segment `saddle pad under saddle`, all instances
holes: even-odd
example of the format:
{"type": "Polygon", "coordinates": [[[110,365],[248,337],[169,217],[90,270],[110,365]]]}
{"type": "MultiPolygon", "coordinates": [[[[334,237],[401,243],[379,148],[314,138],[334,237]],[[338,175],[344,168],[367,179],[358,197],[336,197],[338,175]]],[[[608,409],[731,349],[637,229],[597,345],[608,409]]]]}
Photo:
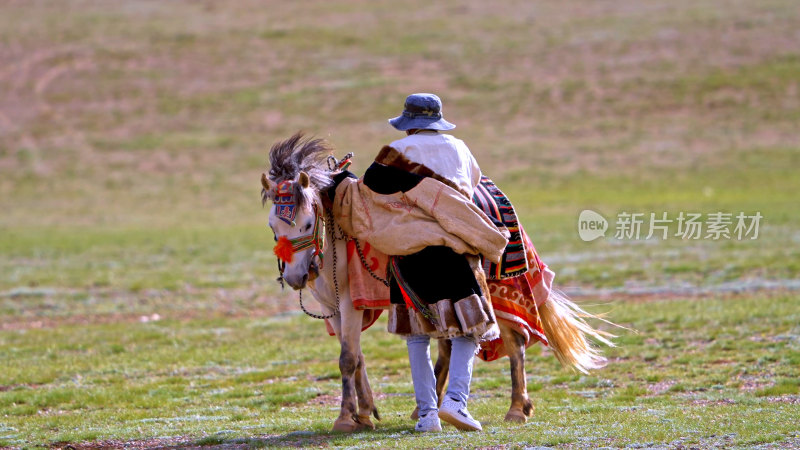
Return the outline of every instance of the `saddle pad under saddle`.
{"type": "Polygon", "coordinates": [[[472,201],[498,226],[507,228],[510,233],[509,239],[499,265],[483,259],[483,268],[487,278],[497,280],[519,276],[526,273],[530,268],[527,261],[525,243],[521,235],[519,221],[515,211],[508,197],[486,176],[482,176],[474,191],[472,201]]]}

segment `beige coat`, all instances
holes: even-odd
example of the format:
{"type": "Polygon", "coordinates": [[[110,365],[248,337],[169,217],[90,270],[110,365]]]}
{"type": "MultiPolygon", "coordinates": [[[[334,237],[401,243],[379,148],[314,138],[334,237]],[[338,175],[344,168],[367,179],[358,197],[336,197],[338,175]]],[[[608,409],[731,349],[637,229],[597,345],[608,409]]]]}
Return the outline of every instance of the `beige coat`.
{"type": "Polygon", "coordinates": [[[506,238],[481,210],[461,193],[433,178],[425,178],[409,191],[386,195],[378,194],[365,186],[361,180],[346,179],[337,188],[332,211],[338,223],[347,234],[368,242],[383,253],[399,256],[413,254],[429,246],[446,246],[461,254],[480,254],[490,261],[499,262],[507,242],[506,238]]]}

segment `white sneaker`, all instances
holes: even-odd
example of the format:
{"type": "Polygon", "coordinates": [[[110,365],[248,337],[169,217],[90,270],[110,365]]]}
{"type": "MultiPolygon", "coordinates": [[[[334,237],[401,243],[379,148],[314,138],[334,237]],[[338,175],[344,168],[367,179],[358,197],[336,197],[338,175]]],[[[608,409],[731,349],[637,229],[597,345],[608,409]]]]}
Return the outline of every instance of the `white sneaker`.
{"type": "Polygon", "coordinates": [[[445,397],[438,413],[439,418],[461,430],[468,431],[482,431],[481,423],[472,418],[465,405],[460,402],[452,400],[448,397],[445,397]]]}
{"type": "Polygon", "coordinates": [[[420,416],[417,423],[415,427],[415,431],[420,432],[437,432],[442,431],[441,423],[439,418],[435,412],[430,412],[425,416],[420,416]]]}

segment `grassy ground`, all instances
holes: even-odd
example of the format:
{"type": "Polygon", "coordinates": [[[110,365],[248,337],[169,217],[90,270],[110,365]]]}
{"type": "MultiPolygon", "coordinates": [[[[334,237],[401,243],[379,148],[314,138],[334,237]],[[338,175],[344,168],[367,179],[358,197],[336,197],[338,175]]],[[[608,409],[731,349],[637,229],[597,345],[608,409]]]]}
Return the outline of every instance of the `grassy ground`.
{"type": "Polygon", "coordinates": [[[339,385],[336,340],[326,336],[320,322],[295,314],[262,318],[217,318],[99,323],[28,329],[2,335],[4,369],[0,406],[3,412],[2,444],[27,446],[91,441],[120,442],[153,439],[161,443],[199,444],[376,446],[405,448],[516,445],[626,446],[631,445],[799,445],[800,393],[796,367],[800,362],[800,315],[793,295],[781,294],[649,301],[623,301],[594,307],[611,311],[616,320],[641,332],[621,334],[618,348],[609,350],[610,366],[587,377],[561,370],[552,354],[533,346],[528,357],[529,389],[537,407],[534,418],[522,427],[501,421],[509,404],[509,374],[506,360],[475,365],[471,412],[485,424],[484,433],[463,435],[448,427],[442,435],[422,436],[411,433],[413,422],[407,416],[415,406],[403,341],[385,332],[385,319],[364,334],[364,346],[378,407],[384,416],[376,431],[349,436],[328,432],[338,413],[339,385]]]}
{"type": "Polygon", "coordinates": [[[529,443],[572,446],[621,445],[797,445],[797,293],[756,293],[762,287],[797,287],[800,276],[800,213],[798,207],[800,152],[800,11],[793,0],[487,2],[357,1],[259,2],[0,1],[0,354],[7,370],[0,371],[0,445],[20,446],[102,441],[231,443],[257,436],[252,445],[440,445],[453,437],[415,437],[405,434],[411,399],[402,346],[380,330],[369,331],[371,369],[386,419],[377,433],[352,438],[327,434],[336,401],[335,345],[311,319],[280,315],[297,309],[293,294],[279,292],[258,182],[269,145],[301,128],[328,139],[343,153],[354,150],[359,173],[382,145],[400,136],[386,124],[411,91],[435,91],[445,100],[445,113],[490,176],[511,196],[544,261],[557,272],[559,286],[594,302],[645,292],[652,300],[613,303],[612,318],[642,331],[624,336],[609,369],[584,379],[558,370],[551,356],[538,356],[530,375],[540,409],[532,423],[519,429],[500,423],[508,389],[504,364],[478,365],[476,411],[491,431],[459,442],[465,446],[529,443]],[[757,240],[613,239],[615,219],[621,212],[763,214],[757,240]],[[606,238],[584,243],[577,236],[577,217],[581,210],[594,209],[612,222],[606,238]],[[303,341],[303,352],[286,350],[280,339],[303,341]]]}

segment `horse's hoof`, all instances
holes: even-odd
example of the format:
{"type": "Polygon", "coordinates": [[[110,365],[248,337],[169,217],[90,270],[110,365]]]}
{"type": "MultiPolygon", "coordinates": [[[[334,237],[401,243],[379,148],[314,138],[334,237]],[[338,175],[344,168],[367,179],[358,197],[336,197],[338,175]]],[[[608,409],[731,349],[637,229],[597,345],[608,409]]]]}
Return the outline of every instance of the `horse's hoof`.
{"type": "Polygon", "coordinates": [[[419,408],[417,407],[415,407],[414,411],[411,413],[410,418],[413,420],[418,420],[419,418],[419,408]]]}
{"type": "Polygon", "coordinates": [[[366,429],[374,430],[375,426],[368,415],[359,415],[352,417],[340,417],[334,422],[333,431],[349,433],[366,429]]]}
{"type": "Polygon", "coordinates": [[[358,430],[361,425],[350,417],[339,417],[334,423],[333,427],[333,431],[348,433],[351,433],[358,430]]]}
{"type": "Polygon", "coordinates": [[[525,414],[521,411],[517,410],[509,410],[505,417],[505,421],[515,423],[523,424],[527,422],[527,418],[525,414]]]}
{"type": "Polygon", "coordinates": [[[524,405],[523,408],[523,412],[526,417],[532,417],[534,412],[535,408],[533,404],[530,400],[527,400],[524,405]]]}
{"type": "Polygon", "coordinates": [[[358,422],[359,428],[357,429],[369,429],[374,430],[375,426],[371,420],[369,415],[358,415],[356,419],[357,424],[358,422]]]}

